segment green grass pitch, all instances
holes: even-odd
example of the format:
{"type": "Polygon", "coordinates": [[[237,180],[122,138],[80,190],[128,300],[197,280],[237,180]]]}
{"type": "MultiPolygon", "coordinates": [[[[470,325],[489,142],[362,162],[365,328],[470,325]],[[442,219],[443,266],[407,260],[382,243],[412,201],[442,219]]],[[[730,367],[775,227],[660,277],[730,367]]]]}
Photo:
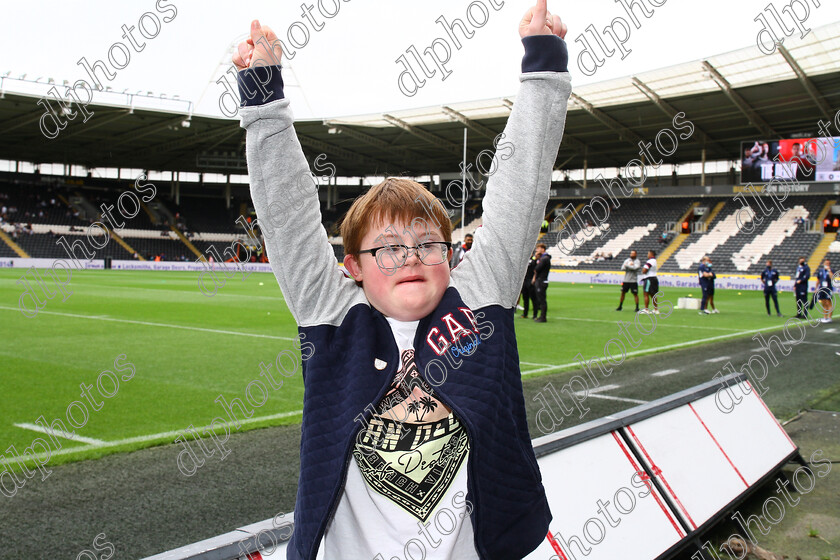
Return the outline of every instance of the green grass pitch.
{"type": "MultiPolygon", "coordinates": [[[[1,270],[0,275],[0,380],[0,441],[7,460],[10,445],[20,453],[38,437],[48,436],[15,424],[34,424],[41,415],[49,422],[57,418],[66,423],[66,408],[74,401],[83,401],[80,384],[96,386],[98,376],[103,370],[115,371],[114,361],[120,354],[137,369],[131,380],[121,381],[115,397],[102,399],[95,388],[91,392],[102,407],[96,412],[88,405],[89,419],[76,434],[97,442],[61,440],[61,452],[52,456],[51,465],[172,442],[177,432],[191,425],[202,428],[224,413],[216,397],[243,399],[248,382],[259,378],[260,362],[273,362],[279,352],[292,349],[297,330],[272,274],[253,273],[246,279],[229,279],[213,298],[202,295],[197,286],[198,273],[106,271],[75,271],[70,287],[74,293],[64,302],[57,295],[33,318],[26,318],[17,308],[23,286],[16,284],[23,270],[1,270]]],[[[622,319],[642,342],[637,351],[627,346],[628,353],[659,351],[750,334],[757,329],[780,328],[785,320],[766,316],[760,292],[717,291],[717,303],[724,313],[699,318],[696,311],[674,310],[669,317],[658,316],[655,331],[643,337],[633,327],[633,299],[629,293],[622,313],[617,313],[618,287],[563,284],[550,284],[548,324],[516,318],[523,375],[537,376],[577,367],[575,356],[602,357],[609,338],[621,338],[616,321],[622,319]]],[[[300,373],[283,379],[283,387],[269,391],[268,399],[239,430],[299,422],[303,391],[300,373]]],[[[699,296],[699,289],[664,288],[662,298],[676,306],[678,296],[699,296]]],[[[791,315],[793,295],[780,294],[784,314],[791,315]]],[[[643,331],[652,329],[651,317],[640,322],[643,331]]],[[[81,411],[75,406],[73,412],[81,423],[81,411]]]]}

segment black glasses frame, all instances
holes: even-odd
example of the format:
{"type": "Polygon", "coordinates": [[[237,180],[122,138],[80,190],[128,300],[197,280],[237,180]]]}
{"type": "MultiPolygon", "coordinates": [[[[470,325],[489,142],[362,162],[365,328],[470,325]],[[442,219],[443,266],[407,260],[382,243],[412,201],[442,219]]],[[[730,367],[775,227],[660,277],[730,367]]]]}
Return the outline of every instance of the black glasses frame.
{"type": "Polygon", "coordinates": [[[451,249],[453,243],[444,241],[432,241],[428,242],[424,242],[414,246],[409,246],[401,244],[388,244],[384,246],[361,250],[358,252],[361,254],[371,254],[376,261],[378,265],[382,268],[376,253],[381,250],[386,249],[402,248],[404,251],[404,257],[401,262],[396,268],[404,265],[412,251],[417,254],[418,258],[424,265],[433,266],[447,262],[447,258],[445,256],[441,262],[430,265],[424,262],[423,258],[420,254],[420,250],[421,246],[436,245],[444,245],[447,251],[451,249]]]}

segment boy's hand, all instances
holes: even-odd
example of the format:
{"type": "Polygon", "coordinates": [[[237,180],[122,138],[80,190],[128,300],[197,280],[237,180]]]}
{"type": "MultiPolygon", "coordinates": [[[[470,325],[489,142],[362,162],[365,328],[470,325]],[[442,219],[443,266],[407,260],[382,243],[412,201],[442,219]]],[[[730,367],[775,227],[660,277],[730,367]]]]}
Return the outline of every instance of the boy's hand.
{"type": "Polygon", "coordinates": [[[521,39],[527,36],[540,35],[556,35],[564,39],[567,32],[567,27],[561,20],[559,16],[550,14],[547,9],[546,0],[537,0],[536,5],[527,11],[519,25],[519,32],[521,39]]]}
{"type": "Polygon", "coordinates": [[[254,20],[251,25],[250,38],[240,43],[232,59],[238,71],[255,66],[268,66],[276,64],[282,58],[282,50],[276,34],[267,26],[261,26],[258,20],[254,20]],[[269,49],[274,49],[271,53],[269,49]]]}

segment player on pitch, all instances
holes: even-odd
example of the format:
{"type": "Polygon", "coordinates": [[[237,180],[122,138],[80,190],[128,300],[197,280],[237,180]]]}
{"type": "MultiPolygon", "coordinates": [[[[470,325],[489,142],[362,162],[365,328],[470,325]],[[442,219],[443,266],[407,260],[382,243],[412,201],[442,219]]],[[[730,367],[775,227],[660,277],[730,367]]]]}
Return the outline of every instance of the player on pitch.
{"type": "Polygon", "coordinates": [[[563,133],[571,84],[567,69],[566,26],[539,0],[523,17],[518,29],[525,49],[519,92],[494,157],[496,169],[487,185],[482,226],[475,234],[474,244],[456,269],[450,271],[451,223],[443,207],[422,184],[390,177],[355,200],[341,224],[347,276],[341,271],[322,225],[316,184],[301,187],[310,170],[295,132],[288,99],[283,99],[279,42],[272,30],[253,21],[249,39],[240,44],[233,59],[239,71],[242,127],[246,129],[251,194],[273,270],[310,355],[302,366],[305,390],[301,436],[300,476],[294,513],[294,531],[287,550],[287,559],[365,559],[412,555],[443,559],[521,559],[545,540],[551,516],[528,431],[514,327],[514,306],[548,200],[552,171],[563,133]]]}

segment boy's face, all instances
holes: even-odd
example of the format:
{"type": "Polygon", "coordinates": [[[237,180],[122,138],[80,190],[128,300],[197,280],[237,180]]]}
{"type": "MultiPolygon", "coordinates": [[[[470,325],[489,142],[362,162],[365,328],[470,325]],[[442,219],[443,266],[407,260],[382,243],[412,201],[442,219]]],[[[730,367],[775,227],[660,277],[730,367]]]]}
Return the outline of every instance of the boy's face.
{"type": "MultiPolygon", "coordinates": [[[[368,300],[374,307],[385,315],[401,321],[412,321],[421,319],[433,311],[441,300],[450,280],[449,258],[452,251],[447,252],[447,258],[440,264],[431,266],[423,264],[415,251],[410,250],[404,265],[389,275],[381,270],[374,256],[369,253],[356,256],[347,254],[344,259],[345,267],[356,280],[363,283],[363,289],[368,300]]],[[[390,244],[399,244],[414,247],[418,242],[445,241],[439,229],[429,226],[428,233],[420,221],[415,222],[414,238],[403,232],[410,226],[398,220],[388,224],[381,222],[373,225],[364,236],[361,243],[361,249],[370,249],[384,246],[383,239],[390,244]],[[395,237],[391,232],[397,232],[402,237],[395,237]],[[386,232],[388,225],[393,226],[386,232]]]]}

